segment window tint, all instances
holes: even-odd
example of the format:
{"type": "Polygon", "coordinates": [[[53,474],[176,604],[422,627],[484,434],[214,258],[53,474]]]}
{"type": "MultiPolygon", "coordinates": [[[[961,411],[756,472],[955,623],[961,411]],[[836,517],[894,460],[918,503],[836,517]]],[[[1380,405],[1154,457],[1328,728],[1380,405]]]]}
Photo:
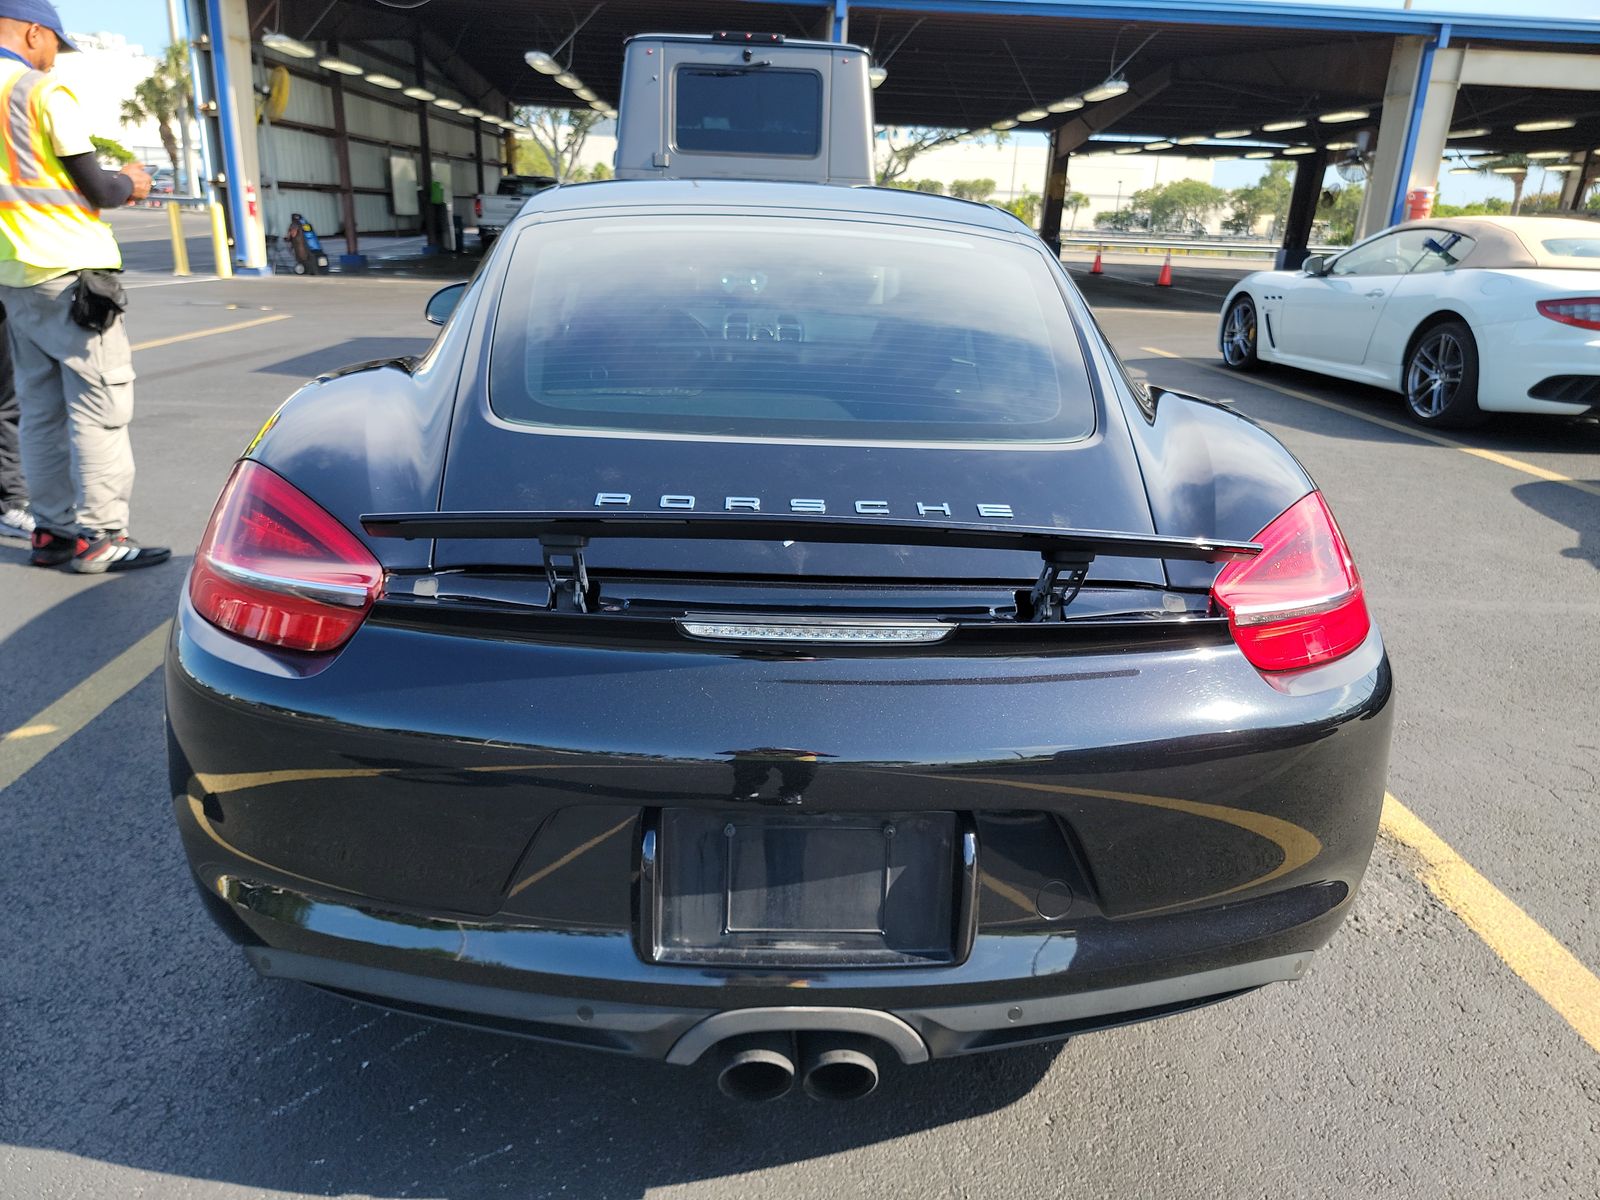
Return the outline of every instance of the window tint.
{"type": "Polygon", "coordinates": [[[1576,237],[1556,238],[1543,240],[1541,245],[1548,254],[1561,257],[1600,258],[1600,236],[1590,238],[1576,237]]]}
{"type": "Polygon", "coordinates": [[[1400,257],[1399,234],[1390,234],[1373,240],[1343,253],[1332,264],[1328,274],[1335,276],[1359,275],[1368,276],[1398,275],[1405,273],[1409,263],[1400,257]]]}
{"type": "Polygon", "coordinates": [[[1047,260],[1033,247],[1005,239],[859,221],[719,216],[565,220],[530,229],[517,242],[506,279],[492,344],[490,404],[506,420],[566,428],[879,441],[1071,440],[1093,432],[1094,411],[1088,373],[1069,312],[1047,260]]]}
{"type": "Polygon", "coordinates": [[[1451,269],[1459,264],[1471,251],[1475,244],[1474,239],[1459,233],[1442,230],[1417,230],[1400,235],[1402,243],[1402,258],[1412,260],[1410,272],[1414,274],[1428,273],[1451,269]]]}
{"type": "Polygon", "coordinates": [[[675,145],[679,151],[793,157],[815,157],[821,148],[822,78],[815,71],[741,67],[681,66],[676,72],[675,119],[675,145]]]}

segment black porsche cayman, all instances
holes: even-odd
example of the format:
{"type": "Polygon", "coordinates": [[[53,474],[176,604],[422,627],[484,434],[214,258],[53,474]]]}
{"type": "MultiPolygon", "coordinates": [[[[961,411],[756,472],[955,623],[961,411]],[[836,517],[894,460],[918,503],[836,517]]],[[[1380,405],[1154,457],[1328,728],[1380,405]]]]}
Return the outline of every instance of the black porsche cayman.
{"type": "Polygon", "coordinates": [[[467,286],[435,296],[430,315],[449,320],[429,353],[321,377],[286,402],[233,469],[197,553],[169,649],[166,681],[175,817],[207,907],[260,971],[418,1014],[688,1064],[716,1052],[731,1095],[861,1095],[887,1057],[909,1062],[1048,1039],[1181,1010],[1299,975],[1346,914],[1375,841],[1390,735],[1392,675],[1356,569],[1323,496],[1279,442],[1228,408],[1130,381],[1059,263],[1013,218],[986,206],[901,191],[794,184],[633,181],[559,188],[535,197],[467,286]]]}

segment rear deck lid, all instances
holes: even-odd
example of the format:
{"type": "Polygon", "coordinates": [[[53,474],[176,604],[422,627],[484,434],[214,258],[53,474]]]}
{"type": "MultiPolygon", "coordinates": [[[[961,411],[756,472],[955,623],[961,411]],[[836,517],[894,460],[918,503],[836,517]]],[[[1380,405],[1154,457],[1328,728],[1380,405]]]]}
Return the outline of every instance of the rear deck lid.
{"type": "MultiPolygon", "coordinates": [[[[446,511],[541,511],[797,515],[1154,532],[1136,459],[1119,415],[1104,404],[1057,274],[1037,242],[1002,230],[833,214],[738,210],[667,211],[550,221],[524,231],[513,251],[494,314],[488,352],[458,409],[441,508],[446,511]]],[[[1007,579],[1035,575],[1038,557],[1017,551],[932,546],[610,539],[590,549],[590,568],[740,576],[1007,579]]],[[[524,542],[440,540],[436,566],[537,564],[537,547],[524,542]]],[[[1160,561],[1106,558],[1095,565],[1099,577],[1162,583],[1160,561]]]]}

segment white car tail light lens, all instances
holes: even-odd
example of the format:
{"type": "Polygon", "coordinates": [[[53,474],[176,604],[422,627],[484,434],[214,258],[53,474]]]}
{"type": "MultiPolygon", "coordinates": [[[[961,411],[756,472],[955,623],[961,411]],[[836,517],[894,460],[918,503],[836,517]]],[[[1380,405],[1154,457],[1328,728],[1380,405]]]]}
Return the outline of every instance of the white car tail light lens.
{"type": "Polygon", "coordinates": [[[1227,563],[1219,574],[1212,590],[1217,607],[1227,615],[1236,643],[1253,666],[1266,671],[1282,671],[1315,666],[1344,656],[1362,643],[1370,629],[1361,580],[1332,515],[1319,492],[1312,492],[1291,506],[1255,537],[1264,549],[1252,559],[1227,563]]]}
{"type": "Polygon", "coordinates": [[[1556,300],[1545,300],[1537,303],[1538,310],[1543,316],[1561,323],[1585,329],[1600,330],[1600,297],[1581,297],[1556,300]]]}
{"type": "Polygon", "coordinates": [[[262,644],[307,652],[326,652],[340,647],[352,636],[372,607],[383,582],[383,568],[365,545],[331,515],[277,474],[252,461],[239,462],[221,495],[198,550],[189,585],[190,600],[203,618],[229,633],[262,644]]]}

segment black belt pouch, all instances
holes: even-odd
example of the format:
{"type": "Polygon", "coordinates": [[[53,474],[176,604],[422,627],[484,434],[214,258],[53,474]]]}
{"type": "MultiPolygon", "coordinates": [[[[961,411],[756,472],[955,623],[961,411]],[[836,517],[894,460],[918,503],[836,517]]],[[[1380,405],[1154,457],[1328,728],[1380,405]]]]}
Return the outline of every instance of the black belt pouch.
{"type": "Polygon", "coordinates": [[[72,296],[70,315],[75,324],[99,334],[105,332],[126,308],[128,299],[116,274],[108,271],[86,270],[78,273],[78,280],[72,296]]]}

